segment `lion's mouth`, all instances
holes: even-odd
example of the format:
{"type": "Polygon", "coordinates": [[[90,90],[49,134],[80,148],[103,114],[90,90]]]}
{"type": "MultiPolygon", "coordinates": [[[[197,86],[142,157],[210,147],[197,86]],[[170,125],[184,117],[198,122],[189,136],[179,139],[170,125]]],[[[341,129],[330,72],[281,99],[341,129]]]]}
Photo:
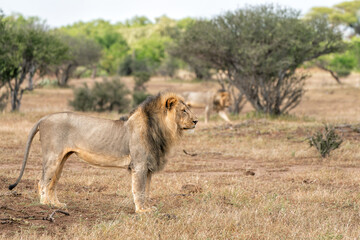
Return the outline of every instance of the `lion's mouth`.
{"type": "Polygon", "coordinates": [[[195,126],[189,128],[185,127],[181,129],[183,130],[190,130],[195,128],[195,126]]]}

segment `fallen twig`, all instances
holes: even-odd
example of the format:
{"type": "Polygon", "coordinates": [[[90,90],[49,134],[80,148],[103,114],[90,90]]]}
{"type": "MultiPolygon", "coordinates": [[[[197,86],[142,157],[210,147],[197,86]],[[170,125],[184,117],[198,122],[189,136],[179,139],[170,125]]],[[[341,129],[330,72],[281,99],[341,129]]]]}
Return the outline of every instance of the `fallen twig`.
{"type": "Polygon", "coordinates": [[[197,156],[197,154],[195,153],[192,154],[187,152],[184,148],[183,151],[183,152],[188,155],[193,156],[197,156]]]}
{"type": "Polygon", "coordinates": [[[62,213],[63,214],[67,216],[71,215],[67,212],[57,209],[58,210],[53,211],[48,217],[44,217],[43,220],[47,220],[51,222],[54,222],[55,220],[53,216],[54,216],[56,212],[62,213]]]}
{"type": "Polygon", "coordinates": [[[8,210],[15,211],[17,211],[15,209],[5,206],[1,206],[0,209],[8,210]]]}
{"type": "Polygon", "coordinates": [[[27,224],[29,224],[29,222],[23,219],[19,218],[11,217],[7,217],[9,218],[1,218],[0,221],[1,224],[8,224],[14,222],[16,222],[20,224],[22,223],[27,224]]]}
{"type": "Polygon", "coordinates": [[[0,196],[10,196],[8,195],[15,196],[20,196],[21,194],[22,193],[18,193],[15,191],[10,191],[12,192],[8,192],[0,194],[0,196]]]}

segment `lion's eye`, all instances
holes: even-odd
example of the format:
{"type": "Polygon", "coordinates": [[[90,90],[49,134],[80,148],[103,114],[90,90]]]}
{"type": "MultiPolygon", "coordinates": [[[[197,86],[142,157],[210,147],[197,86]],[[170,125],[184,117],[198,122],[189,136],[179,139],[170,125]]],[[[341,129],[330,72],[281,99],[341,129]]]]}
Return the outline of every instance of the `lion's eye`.
{"type": "Polygon", "coordinates": [[[186,109],[181,110],[185,113],[186,113],[186,109]]]}

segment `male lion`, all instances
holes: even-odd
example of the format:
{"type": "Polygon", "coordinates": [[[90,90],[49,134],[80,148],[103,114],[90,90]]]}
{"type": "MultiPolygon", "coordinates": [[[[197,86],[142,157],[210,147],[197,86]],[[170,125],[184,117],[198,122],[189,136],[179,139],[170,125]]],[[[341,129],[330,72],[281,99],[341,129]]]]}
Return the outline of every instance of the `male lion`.
{"type": "Polygon", "coordinates": [[[187,105],[192,108],[205,108],[205,123],[208,123],[210,116],[211,111],[214,110],[218,113],[220,117],[224,119],[225,121],[231,123],[225,111],[226,108],[230,106],[231,100],[229,92],[224,90],[219,90],[215,93],[210,91],[206,92],[185,92],[182,94],[185,99],[187,105]]]}
{"type": "Polygon", "coordinates": [[[84,160],[93,165],[105,167],[113,167],[129,169],[132,176],[132,190],[136,212],[145,212],[151,209],[145,207],[145,199],[149,192],[150,182],[152,174],[162,169],[167,161],[166,156],[170,148],[181,135],[184,130],[193,129],[198,121],[184,102],[183,98],[171,93],[160,93],[156,96],[150,97],[131,113],[127,121],[102,119],[73,113],[57,113],[46,116],[39,120],[32,129],[28,138],[21,171],[16,183],[9,186],[10,191],[18,184],[23,174],[27,160],[31,143],[35,135],[39,130],[43,159],[43,170],[41,179],[38,186],[41,203],[61,207],[66,206],[59,202],[56,195],[56,184],[60,177],[65,162],[70,155],[74,153],[84,160]]]}

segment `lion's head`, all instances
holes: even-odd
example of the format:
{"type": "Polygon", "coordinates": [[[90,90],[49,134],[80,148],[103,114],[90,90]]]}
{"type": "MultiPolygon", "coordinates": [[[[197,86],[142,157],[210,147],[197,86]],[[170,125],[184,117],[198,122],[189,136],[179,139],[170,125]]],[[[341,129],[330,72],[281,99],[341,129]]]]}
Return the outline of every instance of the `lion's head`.
{"type": "Polygon", "coordinates": [[[189,108],[185,103],[183,98],[175,93],[167,92],[162,92],[155,96],[148,97],[141,105],[130,114],[130,116],[137,112],[141,112],[141,114],[145,119],[147,128],[153,137],[155,137],[155,135],[163,137],[166,139],[170,138],[170,142],[179,136],[181,136],[181,134],[184,130],[193,129],[198,121],[197,117],[193,114],[189,108]]]}
{"type": "Polygon", "coordinates": [[[149,97],[136,109],[131,113],[128,122],[133,123],[135,127],[141,127],[142,131],[144,131],[145,141],[146,145],[150,151],[156,163],[148,164],[149,169],[152,171],[158,171],[165,164],[157,162],[157,161],[166,155],[170,148],[181,135],[183,131],[195,128],[196,124],[198,121],[197,117],[191,112],[189,108],[184,102],[183,98],[173,93],[159,93],[158,95],[149,97]]]}
{"type": "Polygon", "coordinates": [[[231,105],[231,99],[230,94],[228,91],[222,90],[220,90],[215,94],[213,102],[214,108],[217,111],[223,110],[231,105]]]}
{"type": "Polygon", "coordinates": [[[188,105],[185,104],[185,102],[183,98],[175,94],[171,93],[166,93],[162,95],[163,103],[164,106],[165,104],[166,114],[165,121],[168,126],[169,127],[173,129],[174,129],[176,124],[176,129],[179,131],[187,130],[195,128],[196,124],[198,121],[197,117],[192,113],[188,105]]]}

